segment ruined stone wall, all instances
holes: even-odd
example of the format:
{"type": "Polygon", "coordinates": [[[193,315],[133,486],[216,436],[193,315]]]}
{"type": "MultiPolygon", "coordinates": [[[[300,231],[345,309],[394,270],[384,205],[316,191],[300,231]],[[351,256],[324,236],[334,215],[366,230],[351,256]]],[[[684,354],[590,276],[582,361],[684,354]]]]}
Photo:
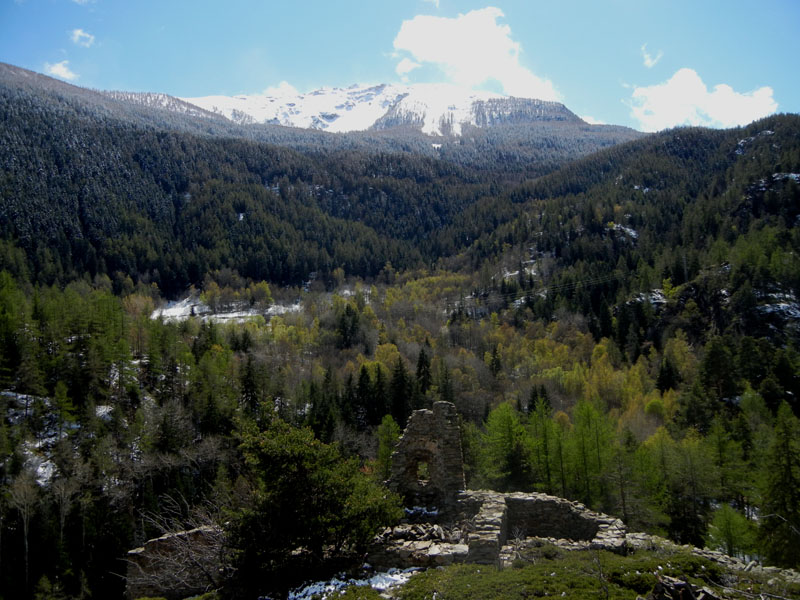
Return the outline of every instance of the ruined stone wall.
{"type": "Polygon", "coordinates": [[[451,527],[412,525],[401,526],[386,531],[372,550],[369,561],[380,566],[425,566],[463,562],[483,564],[503,564],[511,562],[513,554],[512,540],[516,544],[520,539],[541,541],[554,544],[565,549],[603,549],[618,552],[626,551],[626,528],[619,519],[589,510],[579,503],[544,494],[504,493],[480,490],[459,492],[451,507],[451,514],[458,514],[458,521],[451,527]]]}
{"type": "Polygon", "coordinates": [[[455,407],[452,403],[440,401],[434,403],[431,411],[427,409],[414,411],[409,419],[407,426],[392,455],[391,475],[388,484],[390,488],[403,496],[406,502],[423,505],[439,505],[455,497],[456,493],[465,488],[462,451],[460,437],[459,417],[455,407]],[[421,478],[420,465],[427,466],[427,479],[421,478]]]}
{"type": "Polygon", "coordinates": [[[601,525],[592,513],[580,509],[578,505],[563,499],[542,494],[532,494],[523,497],[511,496],[506,498],[508,533],[511,537],[542,537],[563,538],[575,540],[593,540],[601,525]]]}

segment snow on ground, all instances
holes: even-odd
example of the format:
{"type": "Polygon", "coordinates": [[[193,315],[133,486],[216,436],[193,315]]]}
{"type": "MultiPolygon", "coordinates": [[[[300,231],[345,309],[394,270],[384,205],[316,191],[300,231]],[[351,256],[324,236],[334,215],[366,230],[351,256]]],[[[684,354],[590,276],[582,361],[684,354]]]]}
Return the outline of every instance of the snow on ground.
{"type": "Polygon", "coordinates": [[[412,506],[414,507],[405,507],[404,511],[407,518],[418,519],[430,519],[434,517],[438,517],[439,513],[438,508],[434,507],[412,506]]]}
{"type": "Polygon", "coordinates": [[[472,90],[448,84],[425,83],[410,85],[383,84],[375,86],[353,86],[346,88],[324,88],[303,94],[288,86],[271,90],[269,95],[212,96],[182,99],[191,104],[240,122],[251,121],[295,127],[310,128],[334,132],[362,131],[368,129],[391,110],[394,116],[411,116],[422,121],[422,132],[441,136],[443,126],[451,125],[453,134],[460,135],[462,123],[475,123],[474,102],[506,97],[496,93],[472,90]]]}
{"type": "Polygon", "coordinates": [[[775,173],[771,176],[775,182],[790,179],[800,184],[800,173],[775,173]]]}
{"type": "Polygon", "coordinates": [[[316,582],[290,592],[287,600],[309,600],[314,599],[325,600],[336,597],[349,586],[368,586],[380,592],[382,592],[405,583],[416,573],[421,571],[417,568],[410,568],[405,570],[393,569],[372,575],[366,575],[361,579],[348,578],[343,574],[323,582],[316,582]]]}
{"type": "Polygon", "coordinates": [[[95,411],[96,417],[103,421],[108,422],[111,420],[111,415],[113,410],[113,406],[107,405],[97,405],[95,411]]]}
{"type": "Polygon", "coordinates": [[[36,452],[35,444],[28,442],[23,443],[24,466],[25,470],[34,474],[37,484],[41,486],[46,486],[51,482],[57,472],[57,468],[54,462],[47,457],[42,456],[36,452]]]}
{"type": "Polygon", "coordinates": [[[779,314],[783,319],[800,322],[800,305],[795,302],[792,303],[784,302],[764,305],[758,307],[758,310],[765,314],[779,314]]]}
{"type": "Polygon", "coordinates": [[[627,235],[634,240],[638,239],[638,235],[639,235],[637,231],[631,228],[624,226],[620,224],[615,224],[613,228],[615,232],[618,231],[622,232],[627,235]]]}
{"type": "Polygon", "coordinates": [[[290,305],[272,304],[265,312],[249,308],[236,310],[220,310],[215,313],[204,303],[192,296],[168,303],[166,307],[156,309],[151,315],[151,319],[157,319],[161,318],[165,321],[183,321],[193,316],[204,321],[213,321],[218,323],[233,322],[242,322],[259,316],[268,317],[279,315],[291,312],[299,312],[303,309],[299,301],[290,305]]]}
{"type": "Polygon", "coordinates": [[[640,302],[648,302],[655,306],[660,306],[665,305],[667,301],[662,289],[655,288],[648,293],[643,292],[638,294],[634,297],[634,300],[640,302]]]}
{"type": "Polygon", "coordinates": [[[403,86],[354,86],[347,88],[324,88],[308,93],[301,93],[293,89],[272,90],[272,95],[211,96],[184,99],[195,105],[235,120],[241,120],[241,115],[247,115],[256,122],[340,132],[365,130],[369,128],[395,104],[404,92],[403,86]]]}
{"type": "MultiPolygon", "coordinates": [[[[750,143],[756,139],[756,136],[751,136],[746,138],[741,139],[738,143],[735,152],[738,155],[742,155],[745,151],[745,147],[750,143]]],[[[769,136],[774,135],[774,131],[770,130],[764,130],[757,135],[762,136],[769,136]]]]}
{"type": "MultiPolygon", "coordinates": [[[[69,430],[78,427],[73,423],[65,423],[59,432],[55,415],[49,410],[41,417],[43,428],[37,435],[35,439],[26,439],[21,445],[24,469],[33,474],[39,486],[46,486],[51,482],[57,471],[56,465],[49,457],[50,450],[58,441],[67,436],[69,430]]],[[[48,409],[51,404],[50,398],[39,397],[3,390],[0,394],[8,403],[5,417],[12,424],[19,424],[33,415],[34,403],[41,403],[48,409]]]]}
{"type": "Polygon", "coordinates": [[[11,425],[18,425],[28,416],[32,413],[34,402],[39,398],[35,396],[5,390],[0,392],[0,395],[7,399],[9,403],[7,410],[7,417],[11,425]]]}

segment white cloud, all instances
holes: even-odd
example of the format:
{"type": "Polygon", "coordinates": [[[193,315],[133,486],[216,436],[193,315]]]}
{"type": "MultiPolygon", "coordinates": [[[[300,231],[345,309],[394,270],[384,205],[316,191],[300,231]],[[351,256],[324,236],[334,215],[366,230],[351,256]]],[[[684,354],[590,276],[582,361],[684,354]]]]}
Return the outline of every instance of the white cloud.
{"type": "Polygon", "coordinates": [[[651,68],[657,64],[663,56],[663,51],[659,50],[657,55],[654,57],[648,53],[646,48],[647,44],[643,44],[641,49],[644,67],[651,68]]]}
{"type": "Polygon", "coordinates": [[[415,69],[422,66],[405,56],[397,65],[395,70],[398,75],[402,76],[406,76],[410,72],[415,69]]]}
{"type": "Polygon", "coordinates": [[[70,81],[76,80],[79,76],[69,69],[69,60],[64,60],[57,63],[49,63],[45,62],[44,67],[45,72],[50,75],[70,81]]]}
{"type": "Polygon", "coordinates": [[[71,30],[70,35],[72,42],[76,44],[87,48],[92,46],[95,40],[95,36],[86,32],[79,28],[71,30]]]}
{"type": "Polygon", "coordinates": [[[778,105],[773,96],[773,90],[769,87],[762,87],[754,91],[743,93],[736,92],[728,84],[718,84],[710,91],[697,73],[690,68],[681,68],[667,82],[645,87],[636,87],[632,94],[631,113],[644,131],[655,131],[679,125],[692,125],[712,127],[730,127],[746,124],[777,111],[778,105]]]}
{"type": "Polygon", "coordinates": [[[594,117],[586,115],[583,115],[579,117],[585,122],[591,125],[602,125],[606,124],[604,121],[596,119],[594,117]]]}
{"type": "Polygon", "coordinates": [[[276,86],[270,86],[263,91],[263,95],[275,97],[286,97],[297,96],[301,94],[297,89],[286,81],[282,81],[276,86]]]}
{"type": "Polygon", "coordinates": [[[474,89],[487,81],[496,81],[508,95],[558,101],[561,97],[551,81],[537,76],[520,63],[521,45],[512,39],[510,26],[496,22],[505,15],[498,7],[488,7],[449,18],[421,15],[403,22],[394,42],[397,57],[405,53],[411,55],[400,61],[397,68],[406,68],[412,61],[418,64],[427,63],[433,65],[443,72],[450,83],[474,89]]]}

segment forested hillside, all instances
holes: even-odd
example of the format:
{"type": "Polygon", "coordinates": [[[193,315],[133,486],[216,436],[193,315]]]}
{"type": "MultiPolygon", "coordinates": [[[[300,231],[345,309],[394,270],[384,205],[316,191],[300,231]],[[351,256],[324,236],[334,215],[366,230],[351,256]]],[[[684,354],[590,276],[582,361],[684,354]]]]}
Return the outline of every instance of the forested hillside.
{"type": "Polygon", "coordinates": [[[125,551],[166,530],[204,523],[223,524],[226,570],[207,583],[239,597],[268,593],[337,550],[357,552],[380,526],[399,518],[398,499],[382,490],[392,444],[412,410],[442,399],[454,402],[460,412],[469,486],[508,490],[538,490],[576,499],[647,531],[784,566],[798,566],[800,507],[800,305],[800,232],[800,117],[778,115],[735,130],[675,129],[599,152],[522,183],[508,183],[504,169],[469,169],[454,161],[354,148],[312,154],[276,145],[151,128],[40,102],[37,95],[3,90],[0,195],[0,476],[0,590],[9,597],[120,596],[125,551]],[[191,291],[216,312],[245,309],[256,316],[219,323],[209,313],[154,319],[154,308],[191,291]]]}

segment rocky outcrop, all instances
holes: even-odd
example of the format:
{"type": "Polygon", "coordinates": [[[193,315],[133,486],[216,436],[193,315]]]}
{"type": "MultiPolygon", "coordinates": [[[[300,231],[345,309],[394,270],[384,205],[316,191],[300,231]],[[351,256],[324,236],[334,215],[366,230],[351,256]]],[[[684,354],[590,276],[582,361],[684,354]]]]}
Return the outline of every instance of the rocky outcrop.
{"type": "Polygon", "coordinates": [[[440,401],[433,404],[432,410],[424,409],[413,412],[392,456],[391,476],[388,482],[389,488],[403,496],[408,505],[439,506],[449,503],[465,485],[458,413],[453,403],[440,401]]]}
{"type": "Polygon", "coordinates": [[[719,596],[713,591],[706,587],[701,587],[694,585],[690,582],[667,576],[660,576],[659,580],[647,597],[647,600],[719,600],[719,596]]]}

